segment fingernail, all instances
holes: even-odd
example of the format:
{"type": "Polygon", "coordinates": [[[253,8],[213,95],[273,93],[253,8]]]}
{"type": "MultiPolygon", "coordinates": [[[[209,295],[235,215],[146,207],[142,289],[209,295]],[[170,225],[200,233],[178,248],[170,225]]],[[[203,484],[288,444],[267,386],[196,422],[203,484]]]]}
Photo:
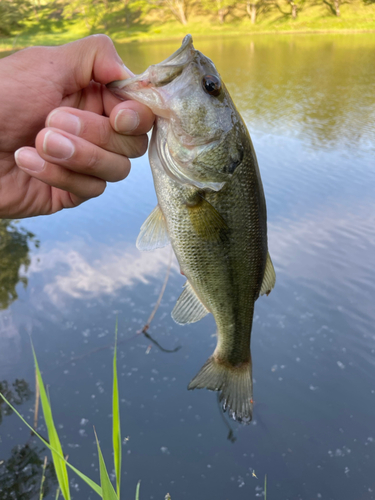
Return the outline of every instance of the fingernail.
{"type": "Polygon", "coordinates": [[[126,78],[133,77],[136,75],[123,63],[122,62],[121,66],[124,71],[125,69],[126,74],[126,78]]]}
{"type": "Polygon", "coordinates": [[[67,159],[71,158],[74,153],[75,149],[73,143],[69,139],[62,135],[58,133],[52,131],[48,131],[45,135],[43,145],[43,149],[45,153],[56,158],[63,159],[67,159]]]}
{"type": "Polygon", "coordinates": [[[81,123],[80,119],[76,116],[67,112],[56,109],[49,116],[47,120],[47,126],[52,127],[58,128],[78,136],[80,132],[81,128],[81,123]]]}
{"type": "Polygon", "coordinates": [[[127,133],[131,132],[137,128],[139,124],[140,120],[138,113],[130,109],[123,109],[118,112],[115,118],[114,126],[116,131],[120,133],[127,133]]]}
{"type": "Polygon", "coordinates": [[[44,168],[45,162],[38,154],[34,149],[25,148],[21,148],[15,152],[15,158],[17,165],[21,168],[29,170],[36,172],[41,172],[44,168]]]}

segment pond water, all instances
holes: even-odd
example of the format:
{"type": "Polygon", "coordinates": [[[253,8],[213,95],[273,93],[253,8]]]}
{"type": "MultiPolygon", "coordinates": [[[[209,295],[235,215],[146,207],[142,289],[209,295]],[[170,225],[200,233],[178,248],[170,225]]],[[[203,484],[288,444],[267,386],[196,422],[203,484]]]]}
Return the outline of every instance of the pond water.
{"type": "MultiPolygon", "coordinates": [[[[157,300],[168,266],[170,249],[141,253],[134,247],[139,228],[156,203],[147,156],[133,162],[132,172],[126,181],[108,186],[104,195],[73,210],[47,217],[22,220],[0,256],[11,271],[0,277],[0,390],[8,393],[31,424],[34,418],[34,374],[29,335],[33,341],[50,397],[64,449],[72,463],[95,480],[100,480],[93,428],[95,424],[108,465],[111,458],[111,412],[112,348],[117,317],[119,326],[119,367],[122,422],[123,444],[123,498],[134,498],[136,483],[141,478],[141,500],[163,499],[168,491],[173,500],[247,500],[263,497],[263,481],[266,473],[268,500],[375,500],[375,159],[375,36],[368,34],[196,39],[195,46],[214,60],[250,130],[259,161],[268,207],[269,246],[278,280],[270,296],[257,300],[252,336],[255,413],[251,425],[238,425],[220,412],[215,392],[187,390],[187,384],[210,355],[215,345],[215,323],[211,314],[198,323],[182,327],[174,323],[169,315],[184,283],[175,260],[161,304],[148,330],[152,339],[137,334],[147,320],[157,300]]],[[[0,414],[0,498],[35,499],[44,453],[15,415],[8,414],[1,403],[0,414]]],[[[128,66],[136,73],[169,56],[180,44],[176,42],[118,45],[118,50],[128,66]]],[[[98,498],[72,475],[73,497],[77,500],[98,498]]],[[[49,500],[57,489],[49,475],[49,500]]],[[[0,220],[0,236],[12,230],[0,220]]],[[[46,433],[39,417],[40,433],[46,433]]]]}

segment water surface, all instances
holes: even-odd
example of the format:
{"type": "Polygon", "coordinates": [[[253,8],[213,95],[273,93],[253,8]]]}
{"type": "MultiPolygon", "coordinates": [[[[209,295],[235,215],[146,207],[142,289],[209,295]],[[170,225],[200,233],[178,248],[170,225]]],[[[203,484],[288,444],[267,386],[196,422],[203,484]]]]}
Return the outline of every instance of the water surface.
{"type": "MultiPolygon", "coordinates": [[[[263,477],[268,474],[267,498],[281,500],[375,500],[375,310],[374,305],[375,261],[375,91],[375,36],[366,34],[351,35],[267,36],[197,40],[195,46],[214,60],[249,128],[259,160],[268,207],[270,252],[277,272],[277,284],[269,297],[257,300],[252,339],[255,408],[252,425],[242,426],[223,418],[214,392],[186,390],[187,384],[210,355],[216,343],[214,319],[210,315],[198,323],[181,328],[169,316],[184,282],[174,261],[164,297],[148,332],[164,349],[137,333],[144,325],[158,297],[168,265],[169,248],[142,254],[134,247],[139,228],[156,203],[147,157],[134,161],[130,178],[108,187],[104,195],[73,210],[51,216],[24,220],[17,226],[22,237],[4,249],[0,259],[11,259],[14,270],[10,277],[0,280],[0,381],[29,421],[33,421],[34,376],[29,334],[33,340],[44,377],[49,386],[54,414],[68,459],[96,481],[99,477],[93,427],[97,429],[107,464],[111,459],[111,358],[116,316],[119,322],[119,371],[124,441],[123,498],[133,498],[137,480],[142,479],[141,500],[162,499],[168,491],[173,500],[246,500],[263,496],[263,477]]],[[[23,474],[37,475],[44,453],[17,419],[0,407],[0,483],[1,498],[29,479],[15,475],[16,463],[23,474]],[[26,455],[35,468],[21,468],[26,455]]],[[[126,64],[136,73],[170,55],[179,45],[175,42],[144,44],[129,44],[117,47],[126,64]]],[[[79,481],[72,477],[73,495],[76,500],[97,498],[79,481]]]]}

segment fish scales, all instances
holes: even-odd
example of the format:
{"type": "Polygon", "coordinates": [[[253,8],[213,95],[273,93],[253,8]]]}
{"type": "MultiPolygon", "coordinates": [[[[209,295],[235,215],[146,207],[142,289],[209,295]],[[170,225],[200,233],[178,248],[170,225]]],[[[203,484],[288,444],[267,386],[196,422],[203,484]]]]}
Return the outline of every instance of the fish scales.
{"type": "Polygon", "coordinates": [[[222,359],[233,365],[249,360],[250,336],[254,302],[258,296],[263,277],[267,251],[266,223],[259,216],[259,207],[265,203],[257,187],[258,181],[253,168],[248,167],[254,159],[249,147],[241,166],[231,180],[218,192],[207,192],[204,197],[223,217],[230,229],[230,237],[224,238],[219,246],[215,241],[202,243],[202,239],[196,232],[188,214],[189,209],[185,204],[186,199],[190,196],[189,189],[177,183],[166,174],[163,168],[153,169],[154,180],[160,207],[166,218],[169,234],[173,243],[173,247],[179,261],[183,263],[182,270],[206,308],[213,314],[217,323],[220,348],[216,354],[222,359]]]}
{"type": "Polygon", "coordinates": [[[150,106],[157,116],[150,145],[149,155],[158,201],[158,205],[142,227],[137,243],[139,248],[148,250],[164,245],[170,240],[187,284],[172,313],[172,317],[181,324],[197,321],[210,312],[214,316],[217,327],[217,345],[213,354],[189,385],[189,389],[206,388],[219,391],[224,409],[228,409],[232,417],[240,421],[249,422],[252,416],[252,369],[250,343],[254,306],[259,294],[269,293],[275,284],[275,273],[268,253],[266,204],[255,152],[246,127],[212,62],[193,47],[189,34],[178,51],[165,61],[150,68],[143,74],[122,82],[115,82],[110,86],[116,94],[133,98],[150,106]]]}

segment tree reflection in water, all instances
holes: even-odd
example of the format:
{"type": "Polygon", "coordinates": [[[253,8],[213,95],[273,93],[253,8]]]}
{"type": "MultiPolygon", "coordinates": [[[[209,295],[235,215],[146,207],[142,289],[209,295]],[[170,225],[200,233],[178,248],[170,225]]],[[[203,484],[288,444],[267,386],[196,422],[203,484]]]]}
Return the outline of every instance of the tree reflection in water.
{"type": "MultiPolygon", "coordinates": [[[[44,458],[47,450],[39,445],[31,435],[26,444],[17,446],[12,449],[10,457],[6,460],[0,457],[0,496],[1,500],[36,500],[39,496],[44,458]]],[[[12,384],[5,380],[0,382],[0,391],[8,400],[13,405],[20,405],[29,400],[33,393],[30,389],[29,385],[24,379],[17,379],[12,384]]],[[[44,496],[46,496],[55,482],[56,478],[52,462],[47,465],[45,472],[45,480],[43,486],[44,496]]],[[[13,413],[12,409],[0,398],[0,425],[4,417],[13,413]]]]}
{"type": "MultiPolygon", "coordinates": [[[[11,384],[5,380],[0,382],[0,392],[13,406],[20,405],[30,399],[32,392],[30,389],[29,384],[23,379],[17,379],[11,384]]],[[[3,401],[5,400],[0,399],[0,424],[2,423],[3,417],[12,414],[13,410],[3,401]]]]}
{"type": "Polygon", "coordinates": [[[17,221],[4,219],[0,221],[0,310],[8,308],[11,303],[18,298],[16,287],[20,281],[26,288],[27,284],[27,277],[20,275],[20,271],[23,266],[25,272],[30,264],[29,250],[32,242],[37,249],[39,247],[39,243],[34,234],[19,226],[17,221]]]}
{"type": "MultiPolygon", "coordinates": [[[[40,487],[42,476],[42,471],[45,453],[45,448],[41,448],[36,444],[31,441],[22,446],[17,446],[12,450],[10,459],[0,462],[0,496],[1,500],[36,500],[39,496],[40,487]]],[[[43,496],[47,496],[52,487],[56,482],[56,476],[52,462],[47,464],[45,471],[45,478],[43,486],[43,496]]]]}

